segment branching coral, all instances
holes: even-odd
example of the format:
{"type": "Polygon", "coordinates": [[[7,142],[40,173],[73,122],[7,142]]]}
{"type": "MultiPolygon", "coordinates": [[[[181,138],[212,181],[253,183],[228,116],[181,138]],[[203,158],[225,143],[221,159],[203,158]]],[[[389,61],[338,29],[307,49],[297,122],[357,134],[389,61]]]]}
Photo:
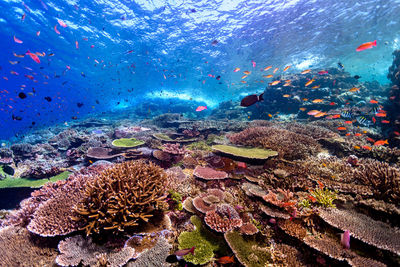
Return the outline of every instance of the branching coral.
{"type": "Polygon", "coordinates": [[[241,132],[229,136],[230,141],[235,144],[256,147],[261,147],[277,151],[280,157],[291,160],[298,159],[314,154],[320,150],[320,145],[311,137],[300,134],[294,133],[284,129],[276,127],[255,127],[253,128],[249,128],[241,132]]]}
{"type": "Polygon", "coordinates": [[[83,227],[79,229],[85,230],[86,234],[98,233],[106,231],[123,231],[129,228],[133,228],[144,222],[148,222],[156,210],[161,210],[165,196],[166,174],[162,169],[152,163],[148,164],[141,160],[117,164],[103,172],[86,185],[84,197],[74,208],[75,213],[74,220],[83,223],[83,227]]]}
{"type": "Polygon", "coordinates": [[[358,167],[354,174],[354,178],[362,183],[371,187],[373,191],[375,197],[379,199],[390,200],[395,202],[400,200],[400,172],[399,168],[391,166],[385,162],[382,162],[370,159],[361,159],[358,167]]]}

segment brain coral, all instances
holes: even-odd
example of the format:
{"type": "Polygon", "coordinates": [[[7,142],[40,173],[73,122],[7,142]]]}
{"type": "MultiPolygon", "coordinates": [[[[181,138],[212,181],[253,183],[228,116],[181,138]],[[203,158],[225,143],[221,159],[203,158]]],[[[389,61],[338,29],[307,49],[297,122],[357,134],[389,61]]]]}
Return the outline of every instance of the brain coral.
{"type": "Polygon", "coordinates": [[[166,173],[159,167],[151,163],[148,164],[142,160],[121,163],[107,169],[86,185],[85,196],[82,201],[74,207],[75,214],[73,220],[84,222],[81,230],[85,230],[86,234],[98,233],[106,231],[123,231],[129,228],[134,228],[145,222],[163,208],[165,196],[166,173]]]}

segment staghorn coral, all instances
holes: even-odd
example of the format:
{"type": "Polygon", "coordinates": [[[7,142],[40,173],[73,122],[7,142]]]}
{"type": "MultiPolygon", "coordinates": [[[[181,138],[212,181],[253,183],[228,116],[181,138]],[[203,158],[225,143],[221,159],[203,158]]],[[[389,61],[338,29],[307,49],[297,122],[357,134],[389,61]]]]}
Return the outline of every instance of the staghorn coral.
{"type": "Polygon", "coordinates": [[[229,136],[230,141],[235,144],[256,147],[260,147],[277,151],[279,157],[290,160],[300,159],[314,154],[320,150],[320,145],[311,137],[296,133],[277,127],[256,127],[252,128],[249,128],[241,132],[229,136]]]}
{"type": "Polygon", "coordinates": [[[9,226],[0,230],[0,266],[19,266],[24,267],[39,266],[48,267],[53,266],[53,263],[57,255],[57,251],[45,240],[39,237],[31,235],[27,229],[16,226],[9,226]]]}
{"type": "Polygon", "coordinates": [[[353,211],[328,208],[330,209],[320,209],[319,216],[327,223],[343,231],[349,230],[352,236],[366,243],[381,249],[388,250],[400,256],[400,230],[393,228],[387,224],[379,221],[376,221],[365,215],[353,211]]]}
{"type": "Polygon", "coordinates": [[[205,223],[212,229],[218,232],[226,232],[231,230],[237,227],[242,227],[242,221],[239,216],[237,212],[234,208],[227,204],[222,204],[217,206],[215,210],[208,211],[204,219],[205,223]]]}
{"type": "Polygon", "coordinates": [[[74,215],[72,219],[83,224],[80,229],[85,230],[86,234],[99,233],[106,231],[123,231],[129,228],[134,228],[144,222],[148,222],[157,210],[161,210],[165,196],[165,188],[167,176],[163,170],[157,166],[151,163],[148,164],[141,160],[117,164],[101,173],[92,181],[86,185],[83,199],[74,207],[74,215]]]}
{"type": "Polygon", "coordinates": [[[354,179],[358,180],[363,184],[371,187],[373,191],[374,197],[378,199],[389,200],[395,202],[400,200],[400,169],[390,165],[386,162],[382,162],[371,159],[363,159],[359,161],[359,166],[354,172],[354,179]]]}
{"type": "Polygon", "coordinates": [[[107,248],[107,247],[98,245],[92,242],[91,237],[84,237],[77,235],[78,236],[69,237],[59,242],[58,247],[60,254],[56,259],[56,263],[61,266],[77,266],[82,263],[85,266],[104,266],[117,267],[122,266],[128,262],[133,257],[135,250],[128,246],[118,249],[107,248]]]}

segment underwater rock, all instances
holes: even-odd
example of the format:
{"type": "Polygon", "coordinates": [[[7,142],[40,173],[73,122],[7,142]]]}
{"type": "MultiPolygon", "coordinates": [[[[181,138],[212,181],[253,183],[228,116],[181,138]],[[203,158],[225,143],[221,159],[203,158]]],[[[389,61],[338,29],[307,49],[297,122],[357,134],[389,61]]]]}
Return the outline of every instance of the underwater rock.
{"type": "Polygon", "coordinates": [[[212,148],[213,150],[229,157],[233,157],[235,159],[244,161],[259,160],[265,160],[269,158],[274,157],[278,155],[278,152],[271,150],[267,149],[255,148],[243,147],[239,147],[227,145],[213,145],[212,148]]]}
{"type": "Polygon", "coordinates": [[[81,264],[85,266],[104,266],[117,267],[122,266],[128,262],[133,257],[135,250],[128,246],[117,249],[98,245],[93,242],[91,237],[84,237],[77,235],[78,236],[69,237],[61,241],[58,245],[58,249],[61,253],[57,257],[55,262],[61,266],[77,266],[81,264]]]}
{"type": "Polygon", "coordinates": [[[33,155],[33,147],[31,144],[23,143],[21,144],[14,144],[9,148],[12,150],[14,157],[18,160],[20,160],[32,157],[33,155]]]}

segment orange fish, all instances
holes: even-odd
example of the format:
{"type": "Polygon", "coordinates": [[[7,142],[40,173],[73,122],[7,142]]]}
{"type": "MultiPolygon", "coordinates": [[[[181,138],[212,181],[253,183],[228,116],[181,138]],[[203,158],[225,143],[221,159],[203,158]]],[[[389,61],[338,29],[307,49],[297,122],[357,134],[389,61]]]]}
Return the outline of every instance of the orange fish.
{"type": "Polygon", "coordinates": [[[370,49],[375,46],[376,48],[377,44],[375,39],[373,42],[367,42],[362,44],[356,48],[356,50],[357,52],[365,50],[370,49]]]}
{"type": "Polygon", "coordinates": [[[315,85],[317,86],[313,86],[312,89],[316,89],[320,88],[320,85],[315,85]]]}
{"type": "Polygon", "coordinates": [[[304,112],[306,109],[307,108],[302,107],[298,109],[302,111],[304,112]]]}
{"type": "Polygon", "coordinates": [[[245,79],[247,76],[248,75],[243,75],[241,78],[241,79],[245,79]]]}
{"type": "Polygon", "coordinates": [[[312,69],[308,69],[303,71],[302,70],[301,74],[306,74],[312,71],[310,70],[312,69]]]}
{"type": "Polygon", "coordinates": [[[10,64],[14,65],[19,63],[19,61],[9,61],[10,64]]]}
{"type": "Polygon", "coordinates": [[[381,123],[388,124],[391,122],[387,120],[382,120],[381,123]]]}
{"type": "Polygon", "coordinates": [[[236,68],[235,67],[234,72],[236,72],[240,71],[240,68],[236,68]]]}
{"type": "Polygon", "coordinates": [[[375,141],[375,140],[369,137],[367,137],[366,140],[372,143],[376,142],[375,141]]]}
{"type": "Polygon", "coordinates": [[[246,81],[241,81],[241,83],[246,83],[246,81]]]}
{"type": "Polygon", "coordinates": [[[346,129],[346,127],[345,127],[341,126],[343,127],[338,127],[337,130],[341,131],[345,131],[346,129]]]}
{"type": "Polygon", "coordinates": [[[304,98],[301,100],[305,101],[308,101],[308,98],[304,98]]]}
{"type": "Polygon", "coordinates": [[[273,86],[279,84],[280,82],[280,80],[277,80],[272,82],[269,84],[273,86]]]}
{"type": "Polygon", "coordinates": [[[362,134],[360,133],[355,133],[355,136],[362,136],[362,134]]]}
{"type": "Polygon", "coordinates": [[[335,119],[338,118],[339,118],[342,116],[339,114],[335,114],[331,116],[335,119]]]}
{"type": "Polygon", "coordinates": [[[308,197],[312,202],[316,202],[317,200],[314,196],[310,195],[308,197]]]}
{"type": "Polygon", "coordinates": [[[312,83],[316,80],[312,79],[310,80],[307,82],[306,82],[305,86],[308,86],[312,84],[312,83]]]}
{"type": "Polygon", "coordinates": [[[288,94],[284,94],[283,97],[285,98],[289,98],[291,96],[288,94]]]}
{"type": "Polygon", "coordinates": [[[375,117],[372,117],[372,120],[375,125],[376,121],[375,117]]]}
{"type": "Polygon", "coordinates": [[[13,38],[16,43],[22,44],[23,42],[23,41],[19,39],[16,37],[15,38],[15,34],[13,38]]]}
{"type": "Polygon", "coordinates": [[[272,78],[274,76],[272,75],[263,75],[264,78],[272,78]]]}
{"type": "Polygon", "coordinates": [[[65,28],[67,27],[67,23],[66,25],[62,20],[58,19],[57,20],[60,25],[61,26],[65,28]]]}
{"type": "Polygon", "coordinates": [[[378,104],[378,102],[379,101],[375,100],[372,99],[368,102],[374,104],[378,104]]]}
{"type": "Polygon", "coordinates": [[[293,202],[286,202],[282,204],[281,207],[284,207],[293,206],[297,203],[293,202]]]}
{"type": "Polygon", "coordinates": [[[14,51],[13,54],[15,57],[22,58],[24,58],[25,55],[21,54],[16,54],[14,51]]]}
{"type": "Polygon", "coordinates": [[[343,123],[348,124],[352,124],[354,122],[350,121],[346,121],[343,123]]]}
{"type": "Polygon", "coordinates": [[[376,114],[374,115],[377,117],[386,117],[386,113],[379,111],[381,112],[379,112],[376,114]]]}
{"type": "Polygon", "coordinates": [[[325,188],[324,187],[323,183],[319,181],[317,181],[318,184],[320,188],[321,189],[325,188]]]}
{"type": "Polygon", "coordinates": [[[350,89],[349,92],[356,92],[360,90],[360,88],[354,87],[350,89]]]}
{"type": "Polygon", "coordinates": [[[291,66],[292,65],[290,65],[286,66],[283,70],[283,72],[287,71],[291,66]]]}
{"type": "Polygon", "coordinates": [[[322,99],[316,99],[311,102],[316,103],[321,103],[325,101],[322,99]]]}
{"type": "Polygon", "coordinates": [[[234,263],[234,256],[225,256],[223,257],[222,257],[218,259],[217,258],[217,262],[221,264],[225,264],[234,263]]]}
{"type": "Polygon", "coordinates": [[[278,70],[280,68],[275,68],[273,72],[275,74],[278,70]]]}
{"type": "Polygon", "coordinates": [[[371,150],[373,149],[369,146],[365,145],[363,146],[362,147],[362,148],[367,150],[371,150]]]}
{"type": "Polygon", "coordinates": [[[243,73],[247,75],[248,75],[252,72],[248,71],[244,71],[243,73]]]}
{"type": "Polygon", "coordinates": [[[375,146],[379,146],[383,145],[388,144],[388,140],[387,139],[385,140],[380,140],[376,141],[373,145],[375,146]]]}
{"type": "Polygon", "coordinates": [[[264,71],[266,71],[272,68],[272,66],[269,66],[265,68],[264,67],[264,71]]]}
{"type": "Polygon", "coordinates": [[[322,111],[316,110],[312,110],[310,111],[306,114],[313,116],[321,112],[322,111]]]}
{"type": "Polygon", "coordinates": [[[320,112],[314,115],[315,118],[319,118],[324,116],[328,113],[324,112],[320,112]]]}
{"type": "Polygon", "coordinates": [[[356,145],[355,144],[354,149],[359,150],[360,148],[361,147],[356,145]]]}

